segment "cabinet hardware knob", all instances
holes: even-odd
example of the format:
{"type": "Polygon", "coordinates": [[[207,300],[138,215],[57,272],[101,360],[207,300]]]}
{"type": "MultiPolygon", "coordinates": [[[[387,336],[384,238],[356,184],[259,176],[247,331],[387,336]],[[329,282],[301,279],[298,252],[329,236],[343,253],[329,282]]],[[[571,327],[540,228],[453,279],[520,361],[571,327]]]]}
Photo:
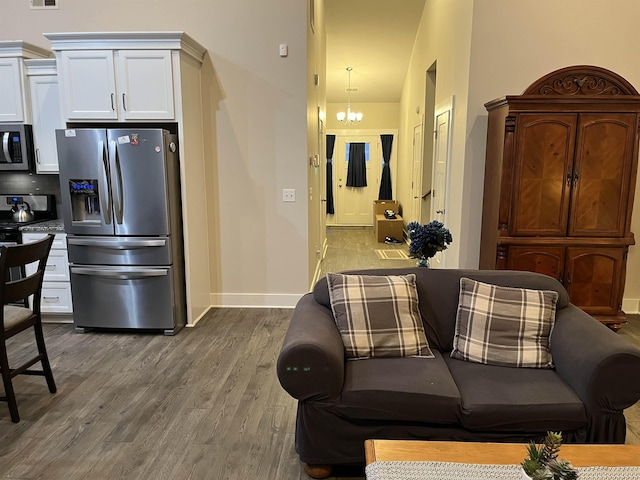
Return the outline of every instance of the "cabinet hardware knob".
{"type": "Polygon", "coordinates": [[[111,98],[111,105],[112,111],[115,111],[115,97],[114,93],[111,93],[110,100],[111,98]]]}
{"type": "Polygon", "coordinates": [[[436,213],[441,214],[445,213],[444,212],[444,210],[436,210],[436,213]]]}
{"type": "Polygon", "coordinates": [[[124,92],[122,95],[123,108],[126,112],[127,109],[126,102],[126,95],[124,92]]]}
{"type": "Polygon", "coordinates": [[[36,160],[37,164],[41,164],[40,156],[40,152],[39,148],[36,148],[36,160]]]}

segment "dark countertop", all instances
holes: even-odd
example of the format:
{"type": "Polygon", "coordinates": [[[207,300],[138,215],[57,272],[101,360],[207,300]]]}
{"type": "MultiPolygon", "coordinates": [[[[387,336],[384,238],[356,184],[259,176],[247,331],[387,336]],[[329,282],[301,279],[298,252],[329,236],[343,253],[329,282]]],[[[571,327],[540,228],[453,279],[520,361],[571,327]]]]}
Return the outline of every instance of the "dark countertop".
{"type": "Polygon", "coordinates": [[[50,220],[31,224],[20,227],[19,230],[26,233],[33,232],[38,233],[42,232],[61,233],[65,232],[64,228],[64,224],[62,219],[58,219],[54,220],[50,220]]]}

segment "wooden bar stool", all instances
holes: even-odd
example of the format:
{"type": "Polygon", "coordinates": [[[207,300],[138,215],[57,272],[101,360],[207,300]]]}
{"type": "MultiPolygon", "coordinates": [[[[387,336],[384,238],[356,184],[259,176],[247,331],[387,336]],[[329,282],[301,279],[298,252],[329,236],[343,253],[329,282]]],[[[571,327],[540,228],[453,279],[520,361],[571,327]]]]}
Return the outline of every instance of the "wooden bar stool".
{"type": "Polygon", "coordinates": [[[5,394],[0,400],[7,401],[12,421],[16,423],[20,421],[12,380],[17,375],[21,374],[45,376],[50,393],[56,393],[56,387],[46,350],[41,321],[41,295],[44,272],[50,249],[54,239],[54,235],[49,235],[43,239],[32,243],[0,247],[0,300],[4,308],[0,311],[0,369],[4,386],[5,394]],[[33,326],[38,354],[32,358],[11,368],[8,360],[6,344],[8,339],[33,326]],[[37,271],[33,274],[17,280],[9,280],[9,270],[13,267],[22,267],[38,261],[37,271]],[[33,294],[32,309],[20,306],[18,302],[23,302],[28,299],[33,294]],[[29,368],[41,361],[42,370],[34,370],[29,368]]]}

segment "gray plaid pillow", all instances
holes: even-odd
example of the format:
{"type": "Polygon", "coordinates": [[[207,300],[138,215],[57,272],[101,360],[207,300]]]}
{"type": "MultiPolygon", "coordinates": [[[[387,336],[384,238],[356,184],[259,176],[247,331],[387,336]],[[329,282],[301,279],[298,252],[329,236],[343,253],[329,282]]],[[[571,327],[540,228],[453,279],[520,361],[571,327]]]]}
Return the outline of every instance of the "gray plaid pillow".
{"type": "Polygon", "coordinates": [[[549,338],[554,324],[558,293],[554,291],[504,287],[483,283],[467,278],[461,278],[459,300],[453,346],[451,357],[472,362],[496,365],[518,367],[553,368],[551,353],[549,349],[549,338]]]}
{"type": "Polygon", "coordinates": [[[429,348],[418,306],[418,299],[415,274],[401,275],[351,275],[328,273],[327,278],[331,305],[335,321],[343,341],[347,358],[388,357],[401,357],[412,356],[433,358],[433,354],[429,348]]]}

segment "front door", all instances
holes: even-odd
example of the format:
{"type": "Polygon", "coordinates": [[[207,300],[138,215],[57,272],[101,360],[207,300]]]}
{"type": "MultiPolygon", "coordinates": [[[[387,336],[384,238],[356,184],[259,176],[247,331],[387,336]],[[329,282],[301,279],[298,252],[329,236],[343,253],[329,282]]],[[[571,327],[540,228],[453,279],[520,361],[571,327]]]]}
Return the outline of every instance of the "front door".
{"type": "Polygon", "coordinates": [[[382,168],[382,154],[380,136],[346,136],[336,138],[334,153],[335,183],[337,224],[347,226],[372,225],[372,218],[373,201],[377,199],[382,168]],[[349,162],[350,143],[365,143],[365,158],[367,187],[352,187],[346,185],[349,162]]]}

